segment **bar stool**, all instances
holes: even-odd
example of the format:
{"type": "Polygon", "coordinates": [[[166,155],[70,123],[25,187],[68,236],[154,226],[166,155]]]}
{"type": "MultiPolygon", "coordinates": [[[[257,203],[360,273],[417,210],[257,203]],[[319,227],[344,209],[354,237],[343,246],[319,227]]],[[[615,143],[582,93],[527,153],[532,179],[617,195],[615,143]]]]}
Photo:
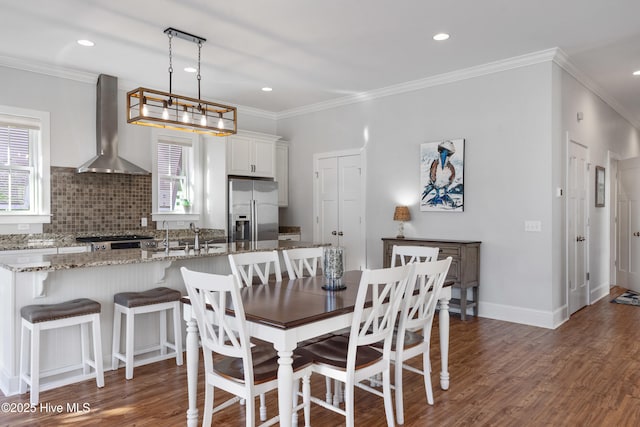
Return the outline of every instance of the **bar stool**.
{"type": "Polygon", "coordinates": [[[133,367],[171,358],[175,356],[177,365],[183,365],[182,334],[181,330],[180,305],[181,293],[177,290],[161,287],[142,292],[127,292],[114,294],[114,313],[112,359],[112,369],[116,370],[119,366],[119,361],[124,361],[126,368],[125,379],[133,379],[133,367]],[[134,319],[136,314],[148,313],[159,312],[160,318],[159,322],[160,340],[158,345],[136,351],[134,349],[134,319]],[[173,309],[174,343],[167,341],[166,318],[166,312],[173,309]],[[126,316],[125,354],[120,353],[121,314],[126,316]],[[160,350],[160,355],[134,360],[134,356],[160,350]],[[167,349],[172,349],[172,352],[167,353],[167,349]]]}
{"type": "Polygon", "coordinates": [[[19,390],[21,394],[26,393],[28,385],[30,388],[30,402],[33,406],[39,403],[39,392],[95,377],[98,388],[104,387],[104,381],[100,324],[100,316],[101,306],[98,302],[85,298],[73,300],[57,304],[23,306],[20,311],[22,319],[21,336],[20,381],[19,390]],[[41,374],[40,369],[40,341],[41,331],[65,327],[75,325],[81,325],[82,366],[75,365],[47,374],[41,374]],[[80,369],[80,366],[83,370],[83,374],[41,384],[39,379],[49,376],[80,369]],[[89,338],[88,325],[92,325],[93,350],[94,358],[90,359],[88,342],[89,338]],[[27,364],[30,364],[30,370],[27,374],[27,364]],[[91,368],[95,369],[93,373],[89,372],[91,368]],[[30,333],[30,340],[26,334],[30,333]],[[28,347],[30,342],[30,352],[28,347]]]}

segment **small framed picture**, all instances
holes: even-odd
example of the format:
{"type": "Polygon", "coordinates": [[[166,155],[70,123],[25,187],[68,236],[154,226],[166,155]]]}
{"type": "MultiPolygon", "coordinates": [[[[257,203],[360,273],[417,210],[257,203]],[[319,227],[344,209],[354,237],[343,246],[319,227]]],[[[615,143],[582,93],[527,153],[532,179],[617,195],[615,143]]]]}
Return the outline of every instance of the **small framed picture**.
{"type": "Polygon", "coordinates": [[[600,166],[595,166],[595,207],[605,207],[605,168],[600,166]]]}

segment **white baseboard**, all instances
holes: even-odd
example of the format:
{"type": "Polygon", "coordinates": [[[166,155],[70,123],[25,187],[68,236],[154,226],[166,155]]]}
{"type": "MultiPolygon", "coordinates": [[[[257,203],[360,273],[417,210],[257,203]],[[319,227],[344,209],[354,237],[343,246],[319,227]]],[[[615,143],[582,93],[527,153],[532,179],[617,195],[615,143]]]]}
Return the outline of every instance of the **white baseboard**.
{"type": "Polygon", "coordinates": [[[590,294],[590,304],[593,304],[601,299],[606,297],[609,296],[610,292],[610,285],[607,283],[603,283],[596,287],[591,289],[590,294]]]}
{"type": "Polygon", "coordinates": [[[563,322],[559,320],[563,314],[561,309],[554,313],[549,311],[535,310],[521,307],[517,307],[491,303],[480,300],[479,309],[479,316],[482,317],[522,324],[551,329],[553,329],[563,322]]]}
{"type": "Polygon", "coordinates": [[[0,390],[5,396],[9,396],[14,395],[19,393],[19,384],[17,376],[13,377],[8,375],[4,370],[0,370],[0,390]]]}

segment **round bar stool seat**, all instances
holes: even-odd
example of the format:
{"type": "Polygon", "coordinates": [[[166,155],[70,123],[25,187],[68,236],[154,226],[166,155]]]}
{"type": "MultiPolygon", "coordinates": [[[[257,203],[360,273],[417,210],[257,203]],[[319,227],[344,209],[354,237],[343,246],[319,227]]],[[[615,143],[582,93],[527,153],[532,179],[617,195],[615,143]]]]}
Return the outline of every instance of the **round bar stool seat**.
{"type": "MultiPolygon", "coordinates": [[[[98,387],[104,386],[100,322],[101,304],[93,300],[84,298],[56,304],[31,305],[22,307],[20,311],[22,319],[21,336],[20,381],[20,394],[26,393],[28,385],[30,389],[30,402],[33,406],[39,403],[39,392],[75,382],[95,377],[98,387]],[[80,324],[81,332],[82,366],[83,374],[64,378],[44,384],[39,383],[41,378],[48,376],[40,373],[40,335],[41,331],[61,328],[80,324]],[[88,346],[89,336],[88,327],[90,323],[92,327],[93,350],[94,356],[92,360],[89,356],[90,351],[88,346]],[[95,369],[92,373],[89,368],[95,369]],[[27,365],[30,369],[27,373],[27,365]]],[[[73,366],[56,370],[55,375],[74,370],[80,370],[80,366],[73,366]]]]}
{"type": "Polygon", "coordinates": [[[175,357],[177,365],[183,365],[182,334],[182,329],[180,311],[180,300],[182,296],[180,291],[164,287],[159,287],[147,291],[139,292],[122,292],[114,295],[114,313],[112,359],[112,370],[118,369],[120,360],[125,363],[125,379],[133,379],[133,366],[138,366],[166,359],[175,357]],[[145,349],[134,350],[134,332],[135,328],[134,321],[136,314],[148,313],[159,312],[159,327],[160,335],[159,344],[145,349]],[[166,314],[168,310],[173,310],[174,342],[167,341],[166,320],[166,314]],[[120,353],[121,335],[121,316],[125,314],[125,354],[120,353]],[[159,355],[135,359],[139,355],[159,351],[159,355]]]}

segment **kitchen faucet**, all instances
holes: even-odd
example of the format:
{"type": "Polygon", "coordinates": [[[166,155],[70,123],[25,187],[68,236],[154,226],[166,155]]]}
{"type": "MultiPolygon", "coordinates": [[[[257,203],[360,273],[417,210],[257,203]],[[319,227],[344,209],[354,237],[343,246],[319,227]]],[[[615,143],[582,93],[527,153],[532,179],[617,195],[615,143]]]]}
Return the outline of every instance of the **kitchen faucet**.
{"type": "Polygon", "coordinates": [[[165,246],[165,253],[168,254],[169,254],[169,225],[167,221],[165,219],[162,224],[162,227],[166,230],[164,242],[163,242],[165,246]]]}
{"type": "Polygon", "coordinates": [[[194,249],[196,253],[200,253],[199,235],[200,229],[196,227],[194,223],[190,223],[190,230],[194,232],[195,234],[194,245],[194,249]]]}

